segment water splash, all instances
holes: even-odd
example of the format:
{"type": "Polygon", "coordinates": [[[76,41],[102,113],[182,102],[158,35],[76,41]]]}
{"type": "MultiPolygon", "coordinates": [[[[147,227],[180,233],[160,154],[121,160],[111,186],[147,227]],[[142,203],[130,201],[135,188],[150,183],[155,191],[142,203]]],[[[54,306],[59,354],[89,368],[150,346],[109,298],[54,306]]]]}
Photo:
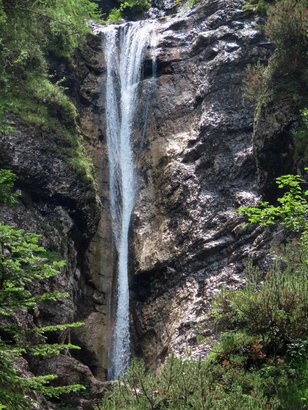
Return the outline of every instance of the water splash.
{"type": "Polygon", "coordinates": [[[116,379],[122,376],[128,365],[130,356],[129,305],[128,272],[128,234],[132,211],[134,206],[136,190],[136,180],[131,142],[132,128],[138,102],[138,91],[141,75],[141,70],[147,46],[151,44],[151,34],[154,28],[153,22],[139,22],[120,26],[110,26],[103,30],[105,55],[107,70],[106,97],[106,114],[108,155],[109,159],[110,197],[113,237],[118,252],[117,287],[117,304],[113,339],[112,366],[109,372],[108,379],[116,379]]]}

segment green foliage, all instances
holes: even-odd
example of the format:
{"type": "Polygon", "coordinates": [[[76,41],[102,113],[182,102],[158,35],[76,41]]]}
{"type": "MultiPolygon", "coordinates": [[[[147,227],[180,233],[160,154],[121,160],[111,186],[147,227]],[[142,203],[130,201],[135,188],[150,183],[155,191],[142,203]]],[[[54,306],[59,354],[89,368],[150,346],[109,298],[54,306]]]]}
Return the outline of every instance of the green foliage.
{"type": "Polygon", "coordinates": [[[299,409],[304,408],[307,396],[307,326],[308,290],[307,285],[308,267],[306,262],[307,252],[304,247],[294,245],[282,250],[280,258],[266,274],[251,266],[247,268],[247,285],[238,291],[225,291],[218,295],[214,304],[212,315],[217,327],[221,332],[219,342],[207,358],[199,361],[188,359],[184,360],[171,356],[158,376],[146,370],[142,362],[134,361],[124,378],[116,383],[114,389],[106,394],[103,400],[101,410],[129,410],[160,409],[185,410],[190,409],[201,410],[244,409],[261,410],[269,408],[274,409],[299,409]]]}
{"type": "Polygon", "coordinates": [[[67,64],[72,64],[72,57],[77,46],[82,46],[87,33],[90,31],[89,20],[98,18],[97,4],[89,0],[76,0],[50,1],[38,0],[34,2],[29,0],[1,0],[0,5],[0,126],[0,132],[10,132],[14,130],[7,117],[6,113],[14,113],[25,122],[41,126],[54,131],[71,143],[71,153],[75,164],[87,174],[88,172],[80,158],[82,151],[79,147],[82,141],[76,122],[77,114],[75,106],[65,94],[66,89],[61,86],[61,81],[55,82],[54,77],[49,74],[47,60],[51,58],[65,60],[67,64]]]}
{"type": "Polygon", "coordinates": [[[38,77],[36,76],[28,80],[30,89],[34,90],[33,98],[36,100],[39,105],[44,105],[47,109],[49,115],[58,118],[63,125],[69,128],[76,129],[76,124],[77,112],[75,107],[71,100],[65,95],[62,88],[57,84],[51,83],[49,79],[45,77],[38,77]]]}
{"type": "Polygon", "coordinates": [[[266,0],[248,0],[243,6],[243,10],[247,11],[251,11],[259,13],[265,15],[267,11],[268,5],[266,2],[266,0]]]}
{"type": "MultiPolygon", "coordinates": [[[[1,250],[0,259],[0,282],[1,286],[0,293],[0,315],[11,315],[16,308],[32,307],[36,305],[38,300],[41,300],[41,296],[34,295],[26,289],[26,284],[34,281],[38,281],[55,276],[59,273],[58,269],[63,266],[63,262],[50,262],[42,256],[44,249],[39,244],[39,235],[28,233],[23,230],[10,226],[4,225],[0,225],[0,246],[1,250]]],[[[52,292],[48,294],[48,299],[57,299],[65,295],[52,292]]]]}
{"type": "MultiPolygon", "coordinates": [[[[307,89],[306,85],[308,80],[308,55],[307,50],[308,40],[307,31],[308,23],[307,4],[306,0],[276,0],[272,2],[261,0],[252,0],[245,3],[244,10],[252,10],[267,16],[266,22],[263,28],[267,36],[275,48],[274,52],[268,63],[268,66],[263,68],[259,65],[247,67],[247,75],[244,86],[244,92],[248,98],[256,100],[256,119],[261,114],[262,108],[274,101],[284,101],[290,105],[292,112],[296,112],[300,115],[301,111],[307,109],[307,89]]],[[[295,160],[298,165],[302,161],[306,165],[307,128],[304,127],[305,131],[299,131],[299,136],[296,140],[295,155],[295,160]],[[305,157],[305,160],[299,160],[299,157],[305,157]]]]}
{"type": "Polygon", "coordinates": [[[305,403],[305,379],[307,375],[307,327],[308,289],[306,285],[308,276],[307,256],[307,248],[301,245],[292,245],[283,250],[281,257],[265,275],[251,266],[248,271],[248,283],[244,288],[235,292],[225,290],[216,300],[213,312],[218,328],[224,332],[221,336],[221,342],[213,354],[213,361],[234,367],[239,360],[235,361],[234,356],[241,359],[240,367],[248,372],[259,376],[262,380],[261,387],[266,397],[276,398],[279,408],[292,409],[302,408],[305,403]]]}
{"type": "Polygon", "coordinates": [[[142,362],[134,361],[124,379],[116,383],[112,391],[105,394],[101,407],[97,407],[97,410],[152,410],[156,409],[185,410],[189,409],[200,410],[216,410],[244,408],[255,409],[265,409],[268,404],[275,409],[275,399],[266,399],[260,390],[262,383],[260,376],[247,373],[238,366],[221,365],[209,360],[184,360],[171,356],[167,361],[160,375],[156,376],[145,368],[142,362]]]}
{"type": "Polygon", "coordinates": [[[149,8],[150,6],[151,5],[149,0],[127,0],[120,3],[120,10],[131,9],[135,11],[141,10],[145,10],[149,8]]]}
{"type": "Polygon", "coordinates": [[[151,5],[150,1],[148,0],[124,0],[119,2],[119,7],[117,8],[113,8],[108,15],[108,17],[106,21],[106,24],[116,24],[120,22],[122,18],[122,17],[131,12],[139,12],[145,10],[147,10],[151,5]]]}
{"type": "MultiPolygon", "coordinates": [[[[74,392],[84,388],[80,385],[62,386],[56,387],[49,384],[57,377],[53,375],[49,375],[33,377],[25,377],[18,369],[18,364],[22,355],[42,356],[57,355],[68,349],[79,349],[79,347],[69,344],[48,344],[45,334],[49,332],[57,332],[82,325],[77,323],[38,327],[34,324],[27,323],[27,313],[29,309],[37,309],[42,301],[57,301],[68,295],[64,292],[54,291],[44,292],[42,289],[46,280],[56,276],[64,265],[62,261],[50,261],[44,248],[39,244],[40,236],[8,225],[0,225],[0,401],[11,410],[27,409],[31,407],[31,394],[39,392],[48,397],[59,397],[61,393],[74,392]]],[[[16,199],[16,195],[11,192],[16,177],[10,171],[2,170],[0,174],[0,202],[5,203],[13,203],[16,199]]]]}
{"type": "MultiPolygon", "coordinates": [[[[298,245],[295,249],[284,251],[282,261],[277,261],[264,278],[262,273],[251,267],[248,271],[248,283],[244,288],[236,292],[228,291],[222,292],[216,301],[213,313],[219,328],[240,332],[244,332],[252,338],[246,340],[252,356],[246,355],[247,360],[263,359],[267,355],[285,355],[289,345],[305,338],[307,327],[305,311],[308,307],[308,289],[302,284],[307,283],[308,269],[307,265],[303,260],[307,255],[298,245]],[[258,344],[259,350],[254,351],[249,345],[258,344]],[[282,269],[283,264],[288,267],[282,269]]],[[[245,342],[235,342],[241,349],[245,348],[245,342]]],[[[231,350],[235,352],[234,345],[231,350]]],[[[222,351],[227,352],[226,347],[222,351]]]]}
{"type": "Polygon", "coordinates": [[[59,2],[39,0],[34,2],[27,0],[12,1],[8,0],[3,0],[0,4],[0,14],[4,23],[1,27],[1,35],[3,46],[3,51],[7,59],[5,68],[12,67],[13,69],[24,68],[33,69],[35,63],[39,63],[40,69],[44,63],[44,53],[52,51],[59,57],[71,57],[76,47],[85,39],[85,36],[89,31],[88,23],[89,19],[98,19],[97,4],[88,0],[64,0],[59,2]],[[16,44],[17,38],[21,44],[16,44]]]}
{"type": "Polygon", "coordinates": [[[265,91],[265,73],[266,67],[259,62],[254,65],[248,65],[246,69],[246,75],[243,87],[243,92],[246,98],[253,100],[257,100],[262,97],[265,91]]]}
{"type": "Polygon", "coordinates": [[[275,54],[273,60],[276,65],[276,69],[285,72],[286,68],[282,66],[282,64],[288,62],[288,72],[294,70],[296,71],[305,69],[304,64],[307,59],[307,26],[308,22],[307,9],[307,4],[305,0],[281,0],[275,2],[268,12],[268,19],[265,28],[266,33],[275,46],[275,54]]]}
{"type": "Polygon", "coordinates": [[[285,175],[276,179],[279,188],[286,190],[284,194],[277,199],[277,205],[271,205],[265,201],[261,202],[255,207],[244,206],[239,209],[239,213],[247,217],[250,223],[257,223],[264,226],[268,225],[272,225],[279,222],[291,231],[301,233],[301,240],[308,247],[308,203],[307,201],[308,191],[303,189],[301,184],[305,183],[299,175],[285,175]]]}
{"type": "Polygon", "coordinates": [[[108,16],[106,23],[109,24],[114,24],[119,23],[122,17],[121,10],[116,8],[115,8],[111,10],[108,16]]]}
{"type": "Polygon", "coordinates": [[[17,200],[19,196],[18,194],[12,192],[16,178],[15,174],[9,170],[5,170],[4,169],[0,170],[0,205],[1,203],[8,204],[14,204],[17,200]]]}

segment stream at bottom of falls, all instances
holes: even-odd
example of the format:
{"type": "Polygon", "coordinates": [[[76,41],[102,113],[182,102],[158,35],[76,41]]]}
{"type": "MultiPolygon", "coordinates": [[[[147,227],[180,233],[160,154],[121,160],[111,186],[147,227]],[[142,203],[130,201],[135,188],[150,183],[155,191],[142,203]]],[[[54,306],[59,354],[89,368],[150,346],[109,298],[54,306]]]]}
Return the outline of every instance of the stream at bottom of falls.
{"type": "Polygon", "coordinates": [[[106,112],[106,127],[109,167],[109,184],[113,239],[116,248],[118,260],[117,268],[116,305],[112,343],[111,360],[111,366],[108,372],[108,380],[119,379],[128,367],[130,358],[129,287],[128,280],[129,230],[131,218],[136,196],[137,186],[131,137],[133,129],[137,106],[143,107],[144,113],[138,112],[138,117],[143,116],[146,123],[148,105],[148,101],[140,101],[140,83],[143,63],[149,49],[151,53],[153,77],[155,72],[155,21],[140,21],[121,25],[112,25],[101,29],[107,71],[105,108],[106,112]]]}

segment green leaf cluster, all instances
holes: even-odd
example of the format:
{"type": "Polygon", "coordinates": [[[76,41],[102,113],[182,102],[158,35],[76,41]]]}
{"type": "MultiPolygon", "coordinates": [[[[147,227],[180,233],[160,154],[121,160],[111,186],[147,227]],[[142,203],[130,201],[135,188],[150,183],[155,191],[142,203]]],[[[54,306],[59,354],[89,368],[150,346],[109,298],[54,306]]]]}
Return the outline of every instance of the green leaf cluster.
{"type": "Polygon", "coordinates": [[[126,16],[126,14],[140,12],[146,10],[150,8],[151,4],[150,0],[121,0],[123,1],[119,1],[119,6],[116,8],[114,8],[110,11],[106,20],[106,24],[116,24],[120,22],[122,18],[122,16],[126,16]]]}
{"type": "Polygon", "coordinates": [[[8,170],[1,169],[0,172],[0,203],[11,204],[15,204],[19,196],[18,193],[13,193],[13,188],[16,180],[16,176],[12,171],[8,170]]]}
{"type": "Polygon", "coordinates": [[[149,0],[127,0],[120,3],[120,10],[122,11],[126,9],[141,10],[145,10],[149,8],[150,6],[151,5],[149,0]]]}
{"type": "Polygon", "coordinates": [[[273,225],[278,222],[290,230],[301,234],[301,240],[306,242],[308,238],[308,204],[307,200],[308,196],[308,191],[303,188],[305,182],[301,176],[289,174],[280,177],[276,179],[277,184],[279,188],[285,190],[285,193],[277,199],[277,205],[272,205],[265,201],[259,202],[256,207],[243,206],[238,210],[239,214],[247,217],[249,223],[256,223],[264,226],[269,225],[273,225]]]}

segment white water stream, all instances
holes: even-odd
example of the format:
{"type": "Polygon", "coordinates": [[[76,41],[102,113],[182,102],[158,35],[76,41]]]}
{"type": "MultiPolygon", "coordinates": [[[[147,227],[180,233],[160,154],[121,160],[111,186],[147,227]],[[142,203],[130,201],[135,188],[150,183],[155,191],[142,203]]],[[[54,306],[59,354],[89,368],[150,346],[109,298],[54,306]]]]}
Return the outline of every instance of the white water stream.
{"type": "Polygon", "coordinates": [[[116,379],[122,376],[129,363],[130,353],[129,308],[128,269],[128,237],[130,222],[135,200],[136,190],[136,180],[131,140],[132,129],[138,103],[138,92],[143,62],[147,46],[153,44],[151,38],[154,27],[153,22],[136,22],[118,26],[110,26],[103,30],[105,56],[107,68],[106,103],[107,143],[108,147],[110,188],[110,201],[112,221],[113,237],[118,254],[116,308],[112,353],[112,366],[108,374],[109,379],[116,379]]]}

